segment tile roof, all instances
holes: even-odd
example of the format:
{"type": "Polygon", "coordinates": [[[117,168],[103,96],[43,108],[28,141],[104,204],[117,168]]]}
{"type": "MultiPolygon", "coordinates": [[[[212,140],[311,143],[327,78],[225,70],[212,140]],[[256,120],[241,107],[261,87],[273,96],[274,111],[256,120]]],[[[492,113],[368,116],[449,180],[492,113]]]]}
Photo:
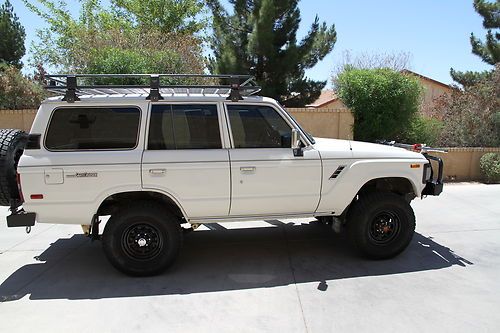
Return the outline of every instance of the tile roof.
{"type": "Polygon", "coordinates": [[[317,108],[334,101],[338,99],[338,97],[335,92],[334,90],[323,90],[317,100],[316,100],[310,104],[306,105],[306,107],[310,107],[317,108]]]}

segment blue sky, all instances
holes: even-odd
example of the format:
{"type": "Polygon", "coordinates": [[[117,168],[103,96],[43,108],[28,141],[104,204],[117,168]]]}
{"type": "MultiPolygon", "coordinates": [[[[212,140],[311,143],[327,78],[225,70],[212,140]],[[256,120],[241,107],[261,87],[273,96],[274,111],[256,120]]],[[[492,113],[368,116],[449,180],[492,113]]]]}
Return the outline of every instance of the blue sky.
{"type": "MultiPolygon", "coordinates": [[[[303,0],[298,3],[302,16],[302,24],[299,30],[299,36],[304,36],[317,13],[320,19],[336,26],[338,38],[333,52],[313,68],[306,72],[309,77],[320,80],[329,80],[334,66],[338,62],[343,51],[349,50],[354,54],[361,52],[409,52],[412,56],[412,70],[445,83],[452,83],[449,73],[450,67],[460,70],[483,70],[491,68],[482,62],[478,56],[472,55],[468,37],[472,31],[478,36],[484,37],[485,31],[482,27],[481,17],[474,11],[471,0],[349,0],[303,0]]],[[[27,35],[26,44],[28,51],[32,41],[36,39],[36,30],[45,26],[44,21],[28,10],[20,0],[11,0],[15,10],[26,30],[27,35]]],[[[27,64],[28,54],[23,61],[27,64]]],[[[77,1],[68,0],[70,4],[77,1]]]]}

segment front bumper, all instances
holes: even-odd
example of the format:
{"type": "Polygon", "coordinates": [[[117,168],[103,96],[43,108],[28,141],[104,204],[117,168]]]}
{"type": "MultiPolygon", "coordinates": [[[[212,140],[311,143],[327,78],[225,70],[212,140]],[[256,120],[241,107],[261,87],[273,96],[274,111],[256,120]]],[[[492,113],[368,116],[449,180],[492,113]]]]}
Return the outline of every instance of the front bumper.
{"type": "Polygon", "coordinates": [[[10,227],[29,227],[34,226],[36,218],[36,213],[29,213],[22,210],[17,212],[13,212],[11,215],[7,216],[7,226],[10,227]]]}
{"type": "Polygon", "coordinates": [[[433,156],[427,154],[423,154],[429,162],[429,166],[431,169],[431,175],[429,180],[426,180],[426,185],[422,192],[422,195],[428,195],[437,196],[441,194],[443,190],[443,162],[441,158],[433,156]],[[438,165],[438,169],[437,174],[434,180],[435,174],[434,170],[432,166],[431,160],[436,161],[438,165]]]}

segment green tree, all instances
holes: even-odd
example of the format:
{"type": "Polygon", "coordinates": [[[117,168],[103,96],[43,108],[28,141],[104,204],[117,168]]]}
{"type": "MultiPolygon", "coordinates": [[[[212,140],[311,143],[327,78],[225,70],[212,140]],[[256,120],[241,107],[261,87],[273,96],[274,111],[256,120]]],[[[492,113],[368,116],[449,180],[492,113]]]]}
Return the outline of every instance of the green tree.
{"type": "Polygon", "coordinates": [[[472,52],[476,55],[481,57],[483,61],[491,65],[494,65],[500,61],[500,47],[499,43],[500,37],[500,33],[496,30],[500,29],[500,1],[498,1],[491,3],[484,0],[474,0],[474,8],[483,18],[483,28],[488,29],[485,42],[484,42],[476,37],[471,33],[470,41],[472,48],[472,52]],[[492,29],[496,31],[492,33],[492,29]]]}
{"type": "Polygon", "coordinates": [[[417,115],[419,104],[421,99],[422,87],[416,77],[385,68],[379,69],[351,69],[346,70],[339,75],[336,82],[337,92],[342,101],[354,113],[354,140],[373,141],[380,139],[397,140],[403,140],[407,139],[407,133],[411,131],[411,125],[417,115]]]}
{"type": "Polygon", "coordinates": [[[23,66],[20,60],[25,54],[25,48],[24,44],[25,38],[25,31],[23,26],[21,25],[17,16],[13,11],[13,7],[10,2],[6,0],[4,4],[0,8],[0,63],[17,66],[15,67],[20,68],[23,66]]]}
{"type": "MultiPolygon", "coordinates": [[[[483,17],[483,28],[488,29],[485,42],[478,38],[471,32],[470,41],[472,49],[472,53],[480,57],[486,64],[494,65],[500,61],[500,31],[500,1],[490,2],[483,0],[474,0],[474,10],[483,17]]],[[[492,71],[475,72],[471,71],[462,72],[452,69],[451,67],[450,74],[455,81],[461,84],[465,87],[471,86],[480,81],[488,78],[492,73],[492,71]]]]}
{"type": "Polygon", "coordinates": [[[111,1],[111,5],[103,6],[99,0],[82,0],[80,14],[76,19],[69,14],[67,3],[63,1],[37,0],[37,4],[23,0],[26,6],[46,21],[50,27],[38,32],[40,42],[34,46],[34,62],[48,64],[60,71],[83,73],[180,73],[202,73],[205,64],[202,52],[201,39],[193,34],[197,28],[191,25],[190,20],[195,13],[194,9],[184,15],[178,14],[170,18],[165,16],[170,9],[180,4],[186,3],[195,4],[193,0],[160,2],[144,3],[138,0],[111,1]],[[151,10],[151,18],[157,17],[158,26],[154,24],[147,25],[143,22],[145,13],[151,10]],[[174,31],[168,32],[161,30],[168,28],[174,31]],[[162,7],[164,12],[153,10],[162,7]]]}
{"type": "Polygon", "coordinates": [[[336,33],[334,25],[329,26],[316,17],[307,34],[302,40],[298,41],[296,36],[300,21],[300,12],[298,8],[298,0],[229,0],[234,12],[230,15],[221,4],[219,0],[206,0],[213,15],[213,35],[211,39],[211,46],[213,53],[209,66],[212,73],[233,73],[250,74],[254,76],[261,87],[263,95],[275,98],[287,106],[303,106],[315,100],[319,95],[322,89],[326,85],[326,81],[314,81],[305,77],[305,70],[312,67],[332,50],[336,41],[336,33]]]}
{"type": "Polygon", "coordinates": [[[439,145],[443,146],[474,147],[498,147],[500,144],[500,64],[497,64],[491,75],[486,79],[469,87],[464,91],[458,90],[454,90],[451,96],[445,96],[441,98],[431,112],[443,119],[443,126],[440,132],[438,140],[439,145]]]}
{"type": "Polygon", "coordinates": [[[206,26],[205,22],[198,17],[204,10],[204,1],[198,0],[151,0],[147,1],[137,0],[113,0],[111,1],[122,14],[134,21],[140,26],[148,30],[159,30],[164,33],[196,33],[201,31],[206,26]]]}

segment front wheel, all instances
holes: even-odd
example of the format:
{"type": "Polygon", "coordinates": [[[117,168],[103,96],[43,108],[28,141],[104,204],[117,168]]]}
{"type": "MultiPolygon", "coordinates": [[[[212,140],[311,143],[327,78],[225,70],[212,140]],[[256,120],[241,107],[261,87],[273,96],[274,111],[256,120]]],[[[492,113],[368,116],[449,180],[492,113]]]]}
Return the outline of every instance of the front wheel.
{"type": "Polygon", "coordinates": [[[374,192],[360,195],[359,199],[353,203],[348,213],[348,217],[347,226],[349,235],[355,246],[364,256],[374,259],[387,259],[395,256],[402,252],[408,246],[412,239],[415,229],[415,217],[412,209],[408,202],[402,196],[388,192],[374,192]]]}
{"type": "Polygon", "coordinates": [[[115,268],[129,275],[140,276],[149,276],[159,274],[171,265],[177,257],[181,246],[182,240],[181,228],[178,219],[159,205],[152,203],[144,202],[120,209],[115,214],[111,216],[105,228],[102,239],[104,251],[108,259],[115,268]]]}

